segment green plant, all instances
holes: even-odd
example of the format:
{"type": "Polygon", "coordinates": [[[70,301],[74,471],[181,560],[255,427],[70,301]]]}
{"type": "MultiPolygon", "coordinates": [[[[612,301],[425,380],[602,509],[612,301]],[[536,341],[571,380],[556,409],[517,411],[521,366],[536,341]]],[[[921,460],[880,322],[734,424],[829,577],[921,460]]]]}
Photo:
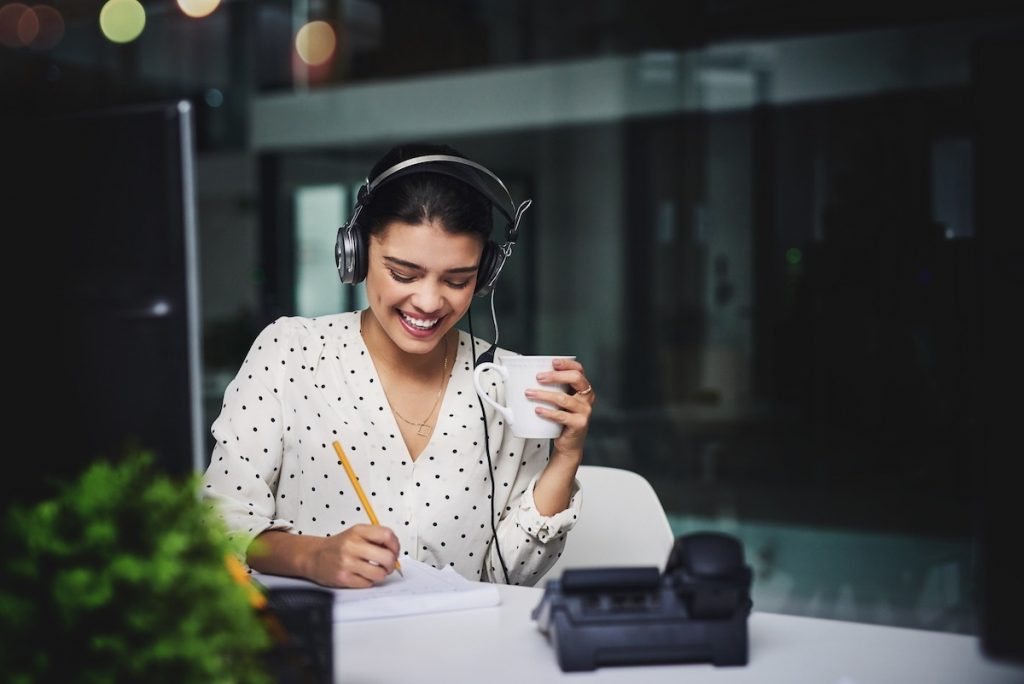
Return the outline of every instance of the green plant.
{"type": "Polygon", "coordinates": [[[224,563],[231,550],[228,536],[208,506],[199,501],[195,477],[183,486],[154,471],[151,457],[143,453],[117,464],[97,462],[54,498],[29,507],[14,507],[6,517],[4,551],[7,558],[0,572],[0,670],[8,682],[265,682],[260,655],[271,643],[245,588],[232,578],[224,563]]]}

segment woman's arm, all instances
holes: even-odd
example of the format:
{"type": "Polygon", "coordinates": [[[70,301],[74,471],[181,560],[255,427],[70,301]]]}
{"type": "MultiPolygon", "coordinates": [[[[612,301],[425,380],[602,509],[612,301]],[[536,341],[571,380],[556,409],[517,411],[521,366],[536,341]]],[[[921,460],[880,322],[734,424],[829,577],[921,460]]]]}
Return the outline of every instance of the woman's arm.
{"type": "MultiPolygon", "coordinates": [[[[527,441],[523,450],[521,466],[515,476],[512,490],[514,494],[508,501],[497,525],[497,546],[491,541],[482,575],[483,580],[518,585],[533,586],[558,559],[564,547],[566,535],[573,526],[580,512],[581,496],[574,478],[569,490],[568,503],[563,509],[551,515],[544,514],[535,498],[542,477],[549,472],[550,459],[546,455],[548,441],[527,441]],[[507,580],[502,567],[502,559],[508,572],[507,580]]],[[[502,446],[502,454],[508,451],[507,444],[502,446]]]]}
{"type": "MultiPolygon", "coordinates": [[[[566,534],[575,523],[580,511],[579,489],[575,476],[582,459],[583,446],[588,428],[594,396],[581,364],[575,360],[557,359],[551,372],[538,374],[538,382],[568,384],[575,393],[570,395],[561,392],[529,391],[527,396],[550,403],[555,408],[537,408],[537,413],[564,425],[562,433],[553,443],[550,455],[545,458],[542,454],[544,442],[528,441],[523,446],[523,459],[517,473],[512,491],[517,493],[511,500],[498,525],[498,537],[501,553],[500,560],[493,542],[489,551],[483,574],[485,579],[502,582],[507,581],[500,565],[503,559],[508,572],[508,583],[534,585],[557,560],[564,547],[566,534]]],[[[509,448],[504,444],[499,453],[505,453],[509,448]]]]}
{"type": "Polygon", "coordinates": [[[390,529],[368,525],[356,525],[330,537],[317,537],[287,533],[293,524],[280,516],[276,505],[277,485],[283,468],[286,407],[281,405],[282,369],[286,368],[284,350],[292,348],[293,324],[286,319],[279,319],[264,329],[254,342],[238,373],[226,389],[222,409],[212,428],[216,442],[209,466],[203,477],[203,494],[214,503],[231,534],[244,546],[250,567],[263,572],[308,578],[326,586],[366,587],[380,581],[393,570],[399,548],[397,538],[390,529]]]}
{"type": "Polygon", "coordinates": [[[537,511],[541,516],[552,516],[569,508],[572,488],[580,461],[574,458],[552,453],[548,463],[538,479],[533,493],[537,511]]]}
{"type": "Polygon", "coordinates": [[[279,401],[280,371],[282,364],[281,346],[277,341],[290,334],[286,320],[278,319],[258,334],[236,375],[225,390],[221,411],[211,428],[216,441],[209,466],[203,476],[202,495],[213,503],[229,531],[244,547],[257,535],[266,530],[289,528],[291,523],[278,517],[275,502],[276,488],[282,465],[284,412],[279,401]]]}
{"type": "Polygon", "coordinates": [[[327,537],[294,534],[277,530],[268,530],[259,535],[247,548],[247,562],[251,568],[264,573],[300,577],[310,579],[324,586],[337,587],[366,588],[381,581],[394,570],[400,549],[398,539],[391,529],[379,526],[360,524],[348,528],[339,535],[327,537]]]}

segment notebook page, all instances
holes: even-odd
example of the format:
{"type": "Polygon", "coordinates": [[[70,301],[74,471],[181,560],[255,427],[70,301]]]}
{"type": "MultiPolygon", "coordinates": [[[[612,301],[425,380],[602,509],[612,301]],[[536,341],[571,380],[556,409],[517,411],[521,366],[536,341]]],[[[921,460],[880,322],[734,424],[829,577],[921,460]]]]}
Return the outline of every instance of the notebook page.
{"type": "MultiPolygon", "coordinates": [[[[501,604],[497,588],[492,584],[469,581],[449,567],[439,570],[425,563],[407,557],[400,560],[404,577],[395,572],[377,585],[364,589],[330,589],[334,595],[334,622],[340,622],[488,607],[501,604]]],[[[254,573],[253,578],[267,588],[290,587],[320,587],[307,580],[254,573]]]]}

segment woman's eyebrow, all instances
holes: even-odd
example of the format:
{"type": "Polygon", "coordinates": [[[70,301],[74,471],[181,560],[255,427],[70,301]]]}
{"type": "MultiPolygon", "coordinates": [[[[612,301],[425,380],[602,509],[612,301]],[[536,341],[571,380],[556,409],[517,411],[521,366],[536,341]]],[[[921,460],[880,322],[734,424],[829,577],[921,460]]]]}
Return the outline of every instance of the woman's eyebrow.
{"type": "MultiPolygon", "coordinates": [[[[392,264],[412,270],[423,271],[426,270],[421,266],[415,263],[389,256],[383,256],[384,260],[392,264]]],[[[478,266],[475,265],[471,266],[461,267],[449,269],[445,273],[460,273],[458,274],[475,272],[478,270],[478,266]]]]}
{"type": "Polygon", "coordinates": [[[395,265],[396,265],[413,270],[424,270],[423,267],[415,263],[389,256],[383,256],[384,260],[395,265]]]}

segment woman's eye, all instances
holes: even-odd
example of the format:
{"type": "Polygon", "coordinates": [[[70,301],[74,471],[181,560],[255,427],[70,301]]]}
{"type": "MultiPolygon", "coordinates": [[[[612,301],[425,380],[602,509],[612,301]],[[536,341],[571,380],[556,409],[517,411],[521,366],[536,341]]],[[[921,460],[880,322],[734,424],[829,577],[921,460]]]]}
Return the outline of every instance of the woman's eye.
{"type": "Polygon", "coordinates": [[[469,280],[458,282],[452,281],[448,281],[448,285],[456,289],[463,289],[469,284],[469,280]]]}
{"type": "Polygon", "coordinates": [[[389,270],[391,277],[396,281],[400,283],[408,283],[412,282],[415,278],[409,276],[405,276],[394,271],[389,270]]]}

